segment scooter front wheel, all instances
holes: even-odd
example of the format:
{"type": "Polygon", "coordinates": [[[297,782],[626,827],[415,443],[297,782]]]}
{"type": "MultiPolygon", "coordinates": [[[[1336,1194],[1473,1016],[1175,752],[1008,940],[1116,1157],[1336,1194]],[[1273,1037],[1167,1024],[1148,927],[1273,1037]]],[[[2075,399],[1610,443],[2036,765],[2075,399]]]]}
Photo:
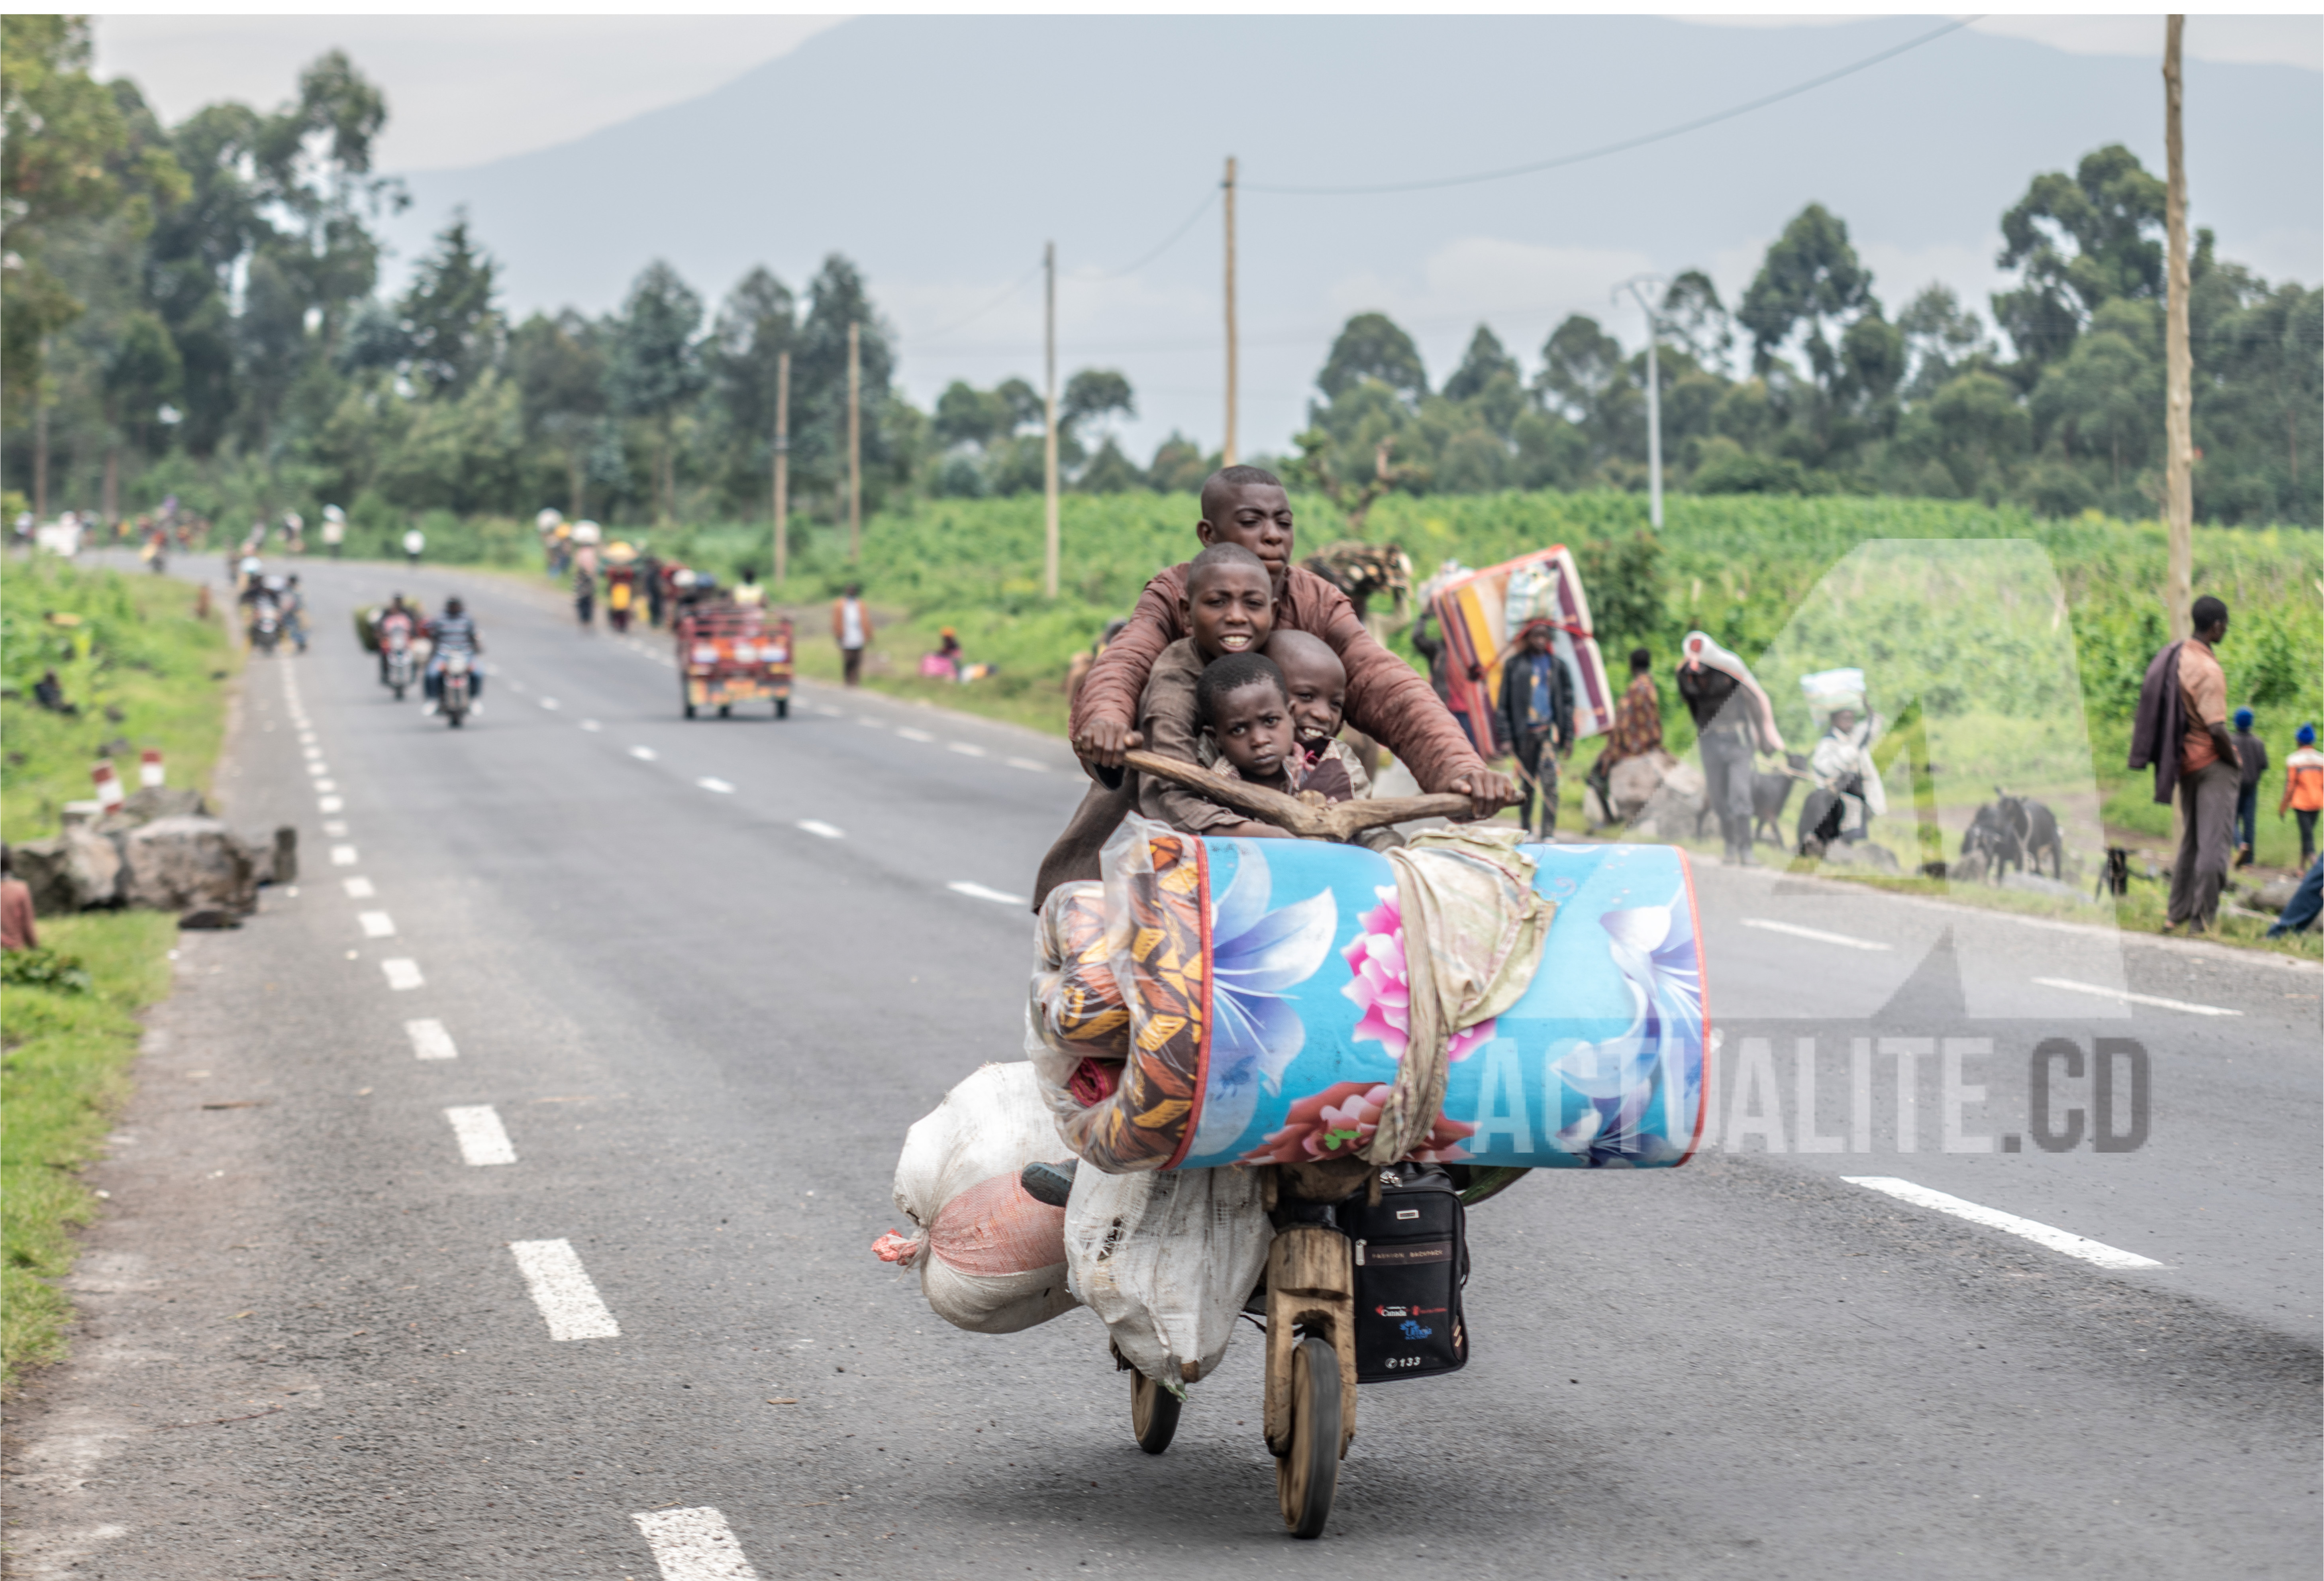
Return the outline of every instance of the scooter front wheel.
{"type": "Polygon", "coordinates": [[[1174,1438],[1183,1403],[1180,1398],[1146,1376],[1142,1372],[1131,1369],[1132,1401],[1131,1407],[1133,1433],[1139,1448],[1150,1456],[1165,1453],[1174,1438]]]}
{"type": "Polygon", "coordinates": [[[1338,1354],[1330,1341],[1312,1335],[1302,1337],[1293,1350],[1290,1410],[1292,1418],[1289,1452],[1278,1460],[1278,1496],[1286,1528],[1296,1539],[1311,1539],[1322,1535],[1334,1497],[1342,1442],[1342,1392],[1338,1354]]]}

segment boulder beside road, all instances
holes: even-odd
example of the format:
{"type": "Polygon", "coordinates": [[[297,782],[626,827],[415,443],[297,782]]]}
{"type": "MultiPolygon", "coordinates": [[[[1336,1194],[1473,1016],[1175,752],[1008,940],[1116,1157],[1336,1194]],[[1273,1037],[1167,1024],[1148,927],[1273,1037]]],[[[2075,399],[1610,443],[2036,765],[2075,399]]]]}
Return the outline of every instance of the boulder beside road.
{"type": "Polygon", "coordinates": [[[256,910],[257,864],[251,850],[226,824],[216,818],[193,814],[158,818],[125,834],[122,843],[126,872],[121,898],[130,906],[179,911],[208,907],[243,914],[256,910]]]}
{"type": "Polygon", "coordinates": [[[11,849],[12,869],[29,887],[36,912],[45,916],[112,906],[118,900],[124,860],[113,838],[97,833],[86,824],[70,824],[59,836],[18,844],[11,849]]]}

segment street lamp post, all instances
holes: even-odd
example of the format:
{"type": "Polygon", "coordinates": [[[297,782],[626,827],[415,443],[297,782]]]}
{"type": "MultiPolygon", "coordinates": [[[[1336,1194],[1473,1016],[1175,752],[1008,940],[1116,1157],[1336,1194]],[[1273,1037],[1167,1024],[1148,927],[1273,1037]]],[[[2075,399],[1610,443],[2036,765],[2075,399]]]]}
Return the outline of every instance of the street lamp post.
{"type": "Polygon", "coordinates": [[[1622,291],[1628,291],[1645,313],[1646,321],[1646,384],[1650,520],[1652,527],[1659,532],[1664,521],[1657,351],[1659,316],[1650,288],[1665,288],[1668,282],[1657,275],[1638,275],[1622,283],[1615,291],[1614,299],[1618,302],[1622,291]]]}

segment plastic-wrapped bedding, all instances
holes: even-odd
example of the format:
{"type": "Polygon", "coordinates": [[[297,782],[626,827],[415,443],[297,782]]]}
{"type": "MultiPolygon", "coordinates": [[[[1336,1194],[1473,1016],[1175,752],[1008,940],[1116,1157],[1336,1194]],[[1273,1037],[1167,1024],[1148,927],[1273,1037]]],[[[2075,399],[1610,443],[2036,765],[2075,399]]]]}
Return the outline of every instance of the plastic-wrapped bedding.
{"type": "MultiPolygon", "coordinates": [[[[1409,1006],[1397,875],[1385,857],[1357,846],[1295,840],[1206,840],[1133,817],[1105,849],[1103,883],[1062,890],[1043,911],[1028,1046],[1043,1096],[1073,1151],[1108,1174],[1357,1156],[1368,1146],[1406,1051],[1409,1006]]],[[[1701,1125],[1708,1029],[1691,878],[1683,852],[1660,846],[1527,846],[1534,892],[1554,909],[1524,993],[1496,1017],[1452,1031],[1442,1114],[1411,1157],[1520,1167],[1671,1167],[1690,1157],[1701,1125]]]]}

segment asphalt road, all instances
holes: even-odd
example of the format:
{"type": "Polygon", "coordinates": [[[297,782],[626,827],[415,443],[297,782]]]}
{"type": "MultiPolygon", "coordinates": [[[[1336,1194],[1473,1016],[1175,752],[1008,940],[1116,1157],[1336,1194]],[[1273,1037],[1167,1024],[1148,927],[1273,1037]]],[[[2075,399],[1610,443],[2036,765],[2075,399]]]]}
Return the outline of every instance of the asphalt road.
{"type": "Polygon", "coordinates": [[[5,1481],[13,1569],[111,1577],[1305,1575],[1396,1571],[1604,1577],[2313,1575],[2319,1543],[2319,971],[2196,947],[2146,944],[1715,866],[1697,871],[1722,1074],[1710,1148],[1680,1171],[1537,1174],[1472,1217],[1471,1365],[1455,1377],[1370,1389],[1325,1540],[1286,1539],[1259,1430],[1259,1347],[1246,1339],[1192,1396],[1176,1447],[1157,1460],[1130,1442],[1126,1387],[1086,1313],[998,1338],[950,1329],[868,1245],[899,1219],[888,1191],[903,1131],[979,1063],[1019,1057],[1029,874],[1081,786],[1060,743],[886,699],[806,687],[790,719],[683,720],[660,646],[579,634],[545,594],[501,578],[313,564],[314,652],[249,666],[220,788],[235,822],[299,826],[304,872],[240,932],[187,936],[101,1186],[109,1212],[88,1234],[75,1361],[37,1381],[14,1411],[5,1481]],[[457,734],[388,698],[349,636],[348,608],[390,586],[468,595],[491,652],[484,716],[457,734]],[[2051,1107],[2088,1109],[2098,1040],[2116,1039],[2115,1151],[2043,1149],[2028,1115],[2028,1058],[2053,1038],[2088,1057],[2051,1107]],[[2015,1219],[1997,1228],[1855,1182],[1906,1181],[2015,1219]]]}

